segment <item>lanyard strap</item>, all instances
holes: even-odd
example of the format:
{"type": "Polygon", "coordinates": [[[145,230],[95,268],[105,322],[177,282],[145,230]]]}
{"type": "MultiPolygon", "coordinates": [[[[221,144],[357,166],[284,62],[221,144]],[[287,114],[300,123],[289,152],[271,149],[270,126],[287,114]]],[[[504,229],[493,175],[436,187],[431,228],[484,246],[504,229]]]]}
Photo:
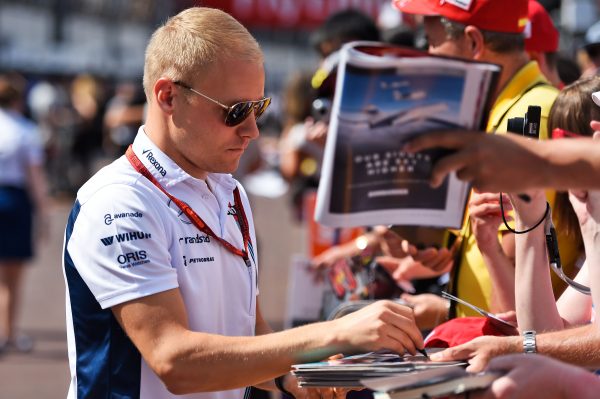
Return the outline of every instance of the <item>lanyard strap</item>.
{"type": "Polygon", "coordinates": [[[126,152],[126,156],[134,169],[145,177],[164,193],[167,197],[171,199],[199,230],[213,238],[229,251],[234,254],[243,258],[246,266],[250,267],[251,263],[248,254],[248,246],[250,239],[249,228],[238,188],[236,187],[234,191],[234,200],[235,218],[239,224],[243,240],[244,249],[235,248],[231,243],[216,235],[194,210],[183,201],[168,193],[143,164],[134,152],[130,144],[126,152]]]}

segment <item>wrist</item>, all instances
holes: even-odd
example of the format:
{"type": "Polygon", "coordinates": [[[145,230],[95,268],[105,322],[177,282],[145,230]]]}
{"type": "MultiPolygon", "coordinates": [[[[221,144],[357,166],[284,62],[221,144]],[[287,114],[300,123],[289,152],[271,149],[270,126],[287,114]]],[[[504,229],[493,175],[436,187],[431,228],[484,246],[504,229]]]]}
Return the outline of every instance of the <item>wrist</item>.
{"type": "Polygon", "coordinates": [[[527,331],[523,331],[523,352],[527,354],[533,354],[537,353],[536,332],[533,330],[525,330],[527,331]]]}

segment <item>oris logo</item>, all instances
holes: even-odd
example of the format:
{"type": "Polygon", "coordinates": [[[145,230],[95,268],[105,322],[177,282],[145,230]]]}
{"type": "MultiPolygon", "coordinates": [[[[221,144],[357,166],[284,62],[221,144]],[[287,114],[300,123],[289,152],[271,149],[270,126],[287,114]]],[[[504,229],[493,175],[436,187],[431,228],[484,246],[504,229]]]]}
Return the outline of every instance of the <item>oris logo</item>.
{"type": "Polygon", "coordinates": [[[122,254],[117,257],[118,262],[122,268],[128,268],[136,266],[150,262],[147,258],[147,251],[143,250],[122,254]]]}
{"type": "Polygon", "coordinates": [[[146,158],[150,163],[157,171],[159,173],[164,177],[166,176],[167,172],[159,162],[155,159],[153,154],[151,150],[147,149],[149,150],[143,150],[142,153],[146,155],[146,158]]]}

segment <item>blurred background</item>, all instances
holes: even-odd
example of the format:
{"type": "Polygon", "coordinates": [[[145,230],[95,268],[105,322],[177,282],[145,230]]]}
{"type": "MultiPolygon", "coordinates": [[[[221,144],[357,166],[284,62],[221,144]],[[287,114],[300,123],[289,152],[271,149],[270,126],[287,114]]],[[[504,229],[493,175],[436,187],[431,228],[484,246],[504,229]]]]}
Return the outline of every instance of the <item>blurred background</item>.
{"type": "MultiPolygon", "coordinates": [[[[273,97],[272,105],[261,121],[261,138],[245,155],[236,177],[245,185],[252,201],[260,249],[260,301],[264,316],[276,330],[290,324],[286,304],[289,295],[288,276],[293,254],[309,255],[308,230],[295,197],[298,191],[297,175],[318,177],[314,161],[300,164],[299,171],[288,172],[280,166],[286,159],[286,148],[281,139],[291,125],[301,123],[310,113],[306,105],[310,103],[310,81],[327,51],[316,47],[315,31],[332,14],[348,9],[358,10],[373,19],[380,31],[381,39],[427,48],[416,20],[392,10],[390,0],[222,0],[202,1],[180,0],[0,0],[0,73],[19,74],[25,81],[25,115],[37,124],[44,156],[44,169],[48,184],[48,233],[36,243],[36,256],[27,269],[21,294],[22,304],[17,324],[19,330],[33,340],[32,351],[7,350],[0,354],[0,398],[65,398],[69,376],[66,348],[63,281],[61,260],[63,234],[67,216],[78,188],[97,170],[123,154],[143,120],[145,100],[141,84],[145,46],[153,30],[170,16],[189,6],[203,5],[221,8],[241,21],[257,38],[265,53],[266,95],[273,97]]],[[[582,71],[590,68],[594,54],[580,50],[600,40],[598,20],[600,0],[540,0],[550,13],[560,33],[560,54],[582,71]]]]}

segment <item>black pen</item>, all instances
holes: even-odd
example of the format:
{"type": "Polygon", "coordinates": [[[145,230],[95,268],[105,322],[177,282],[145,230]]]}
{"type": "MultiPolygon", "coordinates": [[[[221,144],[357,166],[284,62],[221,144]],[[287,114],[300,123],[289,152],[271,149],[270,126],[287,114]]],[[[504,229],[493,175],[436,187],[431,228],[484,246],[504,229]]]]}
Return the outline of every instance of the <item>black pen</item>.
{"type": "Polygon", "coordinates": [[[427,360],[431,360],[430,359],[425,349],[417,349],[417,351],[423,355],[427,360]]]}

